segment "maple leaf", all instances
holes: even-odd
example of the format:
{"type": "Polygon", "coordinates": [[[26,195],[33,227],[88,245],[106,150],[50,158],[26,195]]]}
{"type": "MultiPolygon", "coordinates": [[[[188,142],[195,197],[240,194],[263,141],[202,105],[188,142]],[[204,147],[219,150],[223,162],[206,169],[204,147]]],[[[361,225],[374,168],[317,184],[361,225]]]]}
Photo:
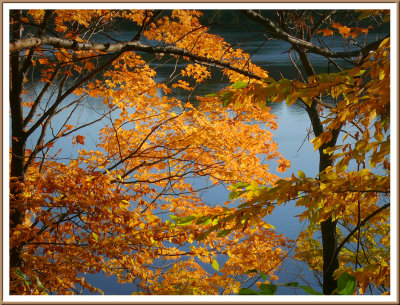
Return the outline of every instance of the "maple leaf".
{"type": "Polygon", "coordinates": [[[317,33],[322,33],[324,37],[333,35],[334,32],[330,29],[326,28],[324,29],[320,29],[322,30],[317,31],[317,33]]]}
{"type": "Polygon", "coordinates": [[[344,36],[345,37],[347,37],[349,34],[351,30],[349,27],[341,25],[342,24],[337,23],[334,22],[333,24],[332,22],[332,26],[338,30],[340,34],[344,36]]]}
{"type": "Polygon", "coordinates": [[[83,145],[84,145],[84,142],[85,136],[78,135],[74,138],[76,139],[76,143],[83,145]]]}

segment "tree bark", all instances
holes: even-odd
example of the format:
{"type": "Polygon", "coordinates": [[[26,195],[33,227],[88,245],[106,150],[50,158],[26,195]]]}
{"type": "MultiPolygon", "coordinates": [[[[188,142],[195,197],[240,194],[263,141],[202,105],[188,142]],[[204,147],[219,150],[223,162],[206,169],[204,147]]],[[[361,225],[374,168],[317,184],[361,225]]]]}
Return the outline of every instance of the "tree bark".
{"type": "MultiPolygon", "coordinates": [[[[338,256],[335,256],[335,253],[337,245],[337,240],[336,229],[337,221],[333,221],[331,217],[321,223],[321,231],[323,250],[323,293],[327,295],[332,294],[337,287],[337,282],[338,281],[334,280],[333,273],[335,270],[339,268],[339,263],[338,256]]],[[[332,165],[332,160],[330,160],[328,155],[324,154],[320,149],[320,159],[319,172],[321,172],[328,167],[332,165]]]]}
{"type": "MultiPolygon", "coordinates": [[[[335,255],[337,244],[336,227],[337,221],[333,221],[331,217],[321,223],[321,230],[323,253],[323,293],[330,296],[337,287],[337,282],[333,277],[333,273],[339,266],[338,256],[335,255]]],[[[333,163],[328,154],[324,153],[324,149],[326,148],[335,146],[339,132],[339,128],[336,133],[332,135],[332,140],[320,147],[319,152],[320,157],[319,164],[319,172],[321,172],[333,164],[333,163]]],[[[306,108],[311,122],[315,136],[318,137],[323,131],[323,127],[316,107],[316,103],[314,101],[311,106],[306,108]]],[[[312,67],[307,67],[308,58],[306,54],[300,50],[300,58],[305,69],[305,71],[313,71],[312,67]]],[[[308,76],[313,75],[307,73],[308,76]]]]}
{"type": "Polygon", "coordinates": [[[23,49],[47,45],[57,48],[61,48],[73,50],[96,50],[111,53],[127,52],[128,51],[142,52],[150,54],[164,54],[185,57],[195,61],[214,66],[231,70],[239,73],[245,76],[256,79],[261,80],[261,77],[249,71],[236,67],[229,63],[221,60],[217,60],[204,56],[194,54],[187,50],[173,46],[161,46],[155,47],[144,44],[139,41],[128,41],[116,43],[85,43],[72,40],[46,36],[35,37],[22,39],[14,39],[9,44],[10,52],[15,52],[23,49]]]}
{"type": "MultiPolygon", "coordinates": [[[[23,82],[23,73],[21,73],[21,65],[19,52],[15,52],[10,54],[10,68],[11,72],[10,87],[10,101],[12,137],[12,149],[10,171],[10,234],[17,225],[21,224],[24,214],[23,204],[20,201],[20,184],[24,183],[25,176],[24,167],[24,161],[26,140],[23,128],[22,92],[23,82]]],[[[20,257],[22,247],[17,245],[10,248],[10,267],[18,267],[22,265],[22,261],[20,257]]],[[[22,33],[22,28],[19,23],[14,23],[12,26],[12,33],[13,38],[20,38],[22,33]]],[[[11,15],[18,19],[21,15],[21,11],[13,11],[11,15]]]]}

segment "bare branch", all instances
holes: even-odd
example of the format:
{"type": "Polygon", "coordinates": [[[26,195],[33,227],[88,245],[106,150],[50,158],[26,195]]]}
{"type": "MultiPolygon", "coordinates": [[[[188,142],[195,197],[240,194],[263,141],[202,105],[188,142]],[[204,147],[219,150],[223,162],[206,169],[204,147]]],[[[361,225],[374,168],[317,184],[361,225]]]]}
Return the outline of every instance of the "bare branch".
{"type": "Polygon", "coordinates": [[[390,203],[387,203],[373,212],[362,220],[343,240],[340,244],[336,249],[334,254],[332,258],[332,261],[338,256],[340,251],[352,236],[364,225],[372,218],[378,214],[382,211],[390,207],[390,203]]]}
{"type": "Polygon", "coordinates": [[[38,120],[26,133],[25,131],[25,138],[29,137],[29,135],[33,133],[47,118],[49,116],[56,111],[58,107],[65,98],[71,94],[74,90],[82,85],[87,81],[103,70],[107,67],[121,55],[123,53],[118,53],[116,54],[115,54],[107,61],[102,65],[87,75],[79,81],[73,85],[60,96],[54,103],[38,120]]]}

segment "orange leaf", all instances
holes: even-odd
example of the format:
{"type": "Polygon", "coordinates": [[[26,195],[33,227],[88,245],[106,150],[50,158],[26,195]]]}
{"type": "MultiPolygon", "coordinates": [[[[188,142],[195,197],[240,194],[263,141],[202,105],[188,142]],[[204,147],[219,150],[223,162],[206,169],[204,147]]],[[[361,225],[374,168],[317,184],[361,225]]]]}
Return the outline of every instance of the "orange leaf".
{"type": "Polygon", "coordinates": [[[39,63],[43,65],[45,65],[49,64],[49,62],[47,58],[42,58],[38,59],[39,63]]]}
{"type": "Polygon", "coordinates": [[[85,67],[83,67],[89,71],[93,70],[95,67],[95,66],[91,61],[90,63],[89,61],[85,63],[85,67]]]}
{"type": "Polygon", "coordinates": [[[350,32],[350,28],[346,27],[348,26],[345,26],[341,27],[338,29],[340,34],[345,35],[349,33],[350,32]]]}
{"type": "Polygon", "coordinates": [[[334,32],[331,30],[327,28],[325,29],[323,29],[316,32],[318,33],[322,33],[324,37],[326,36],[330,36],[333,35],[334,32]]]}
{"type": "Polygon", "coordinates": [[[350,33],[351,29],[346,26],[344,26],[338,23],[332,23],[332,26],[337,29],[338,29],[338,30],[340,34],[345,36],[345,37],[350,33]]]}
{"type": "Polygon", "coordinates": [[[76,138],[76,142],[79,144],[84,145],[84,142],[85,136],[77,135],[76,138]]]}

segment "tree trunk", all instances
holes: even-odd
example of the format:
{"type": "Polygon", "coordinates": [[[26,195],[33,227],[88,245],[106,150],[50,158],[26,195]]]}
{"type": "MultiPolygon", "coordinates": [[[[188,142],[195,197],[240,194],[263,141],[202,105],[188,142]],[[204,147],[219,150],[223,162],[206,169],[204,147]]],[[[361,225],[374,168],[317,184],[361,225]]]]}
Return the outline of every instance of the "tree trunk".
{"type": "MultiPolygon", "coordinates": [[[[333,57],[327,52],[320,52],[321,50],[313,45],[310,41],[306,41],[290,35],[272,21],[251,10],[243,11],[246,16],[255,21],[264,27],[274,36],[289,42],[299,55],[300,60],[307,76],[315,75],[315,71],[311,63],[307,54],[307,50],[312,51],[318,54],[328,57],[333,57]]],[[[339,267],[338,257],[334,255],[336,248],[336,222],[329,218],[321,223],[321,229],[323,249],[323,293],[330,295],[337,287],[337,282],[333,278],[333,272],[339,267]]],[[[311,106],[305,105],[313,128],[314,135],[317,137],[323,132],[323,126],[321,122],[315,102],[313,102],[311,106]]],[[[335,146],[337,138],[340,128],[339,128],[330,141],[319,149],[320,157],[319,168],[319,172],[325,170],[328,166],[332,165],[332,161],[330,160],[328,155],[323,152],[325,148],[335,146]]]]}
{"type": "MultiPolygon", "coordinates": [[[[337,221],[332,221],[332,217],[322,222],[321,223],[321,231],[323,251],[323,293],[327,295],[332,294],[337,287],[337,281],[333,277],[333,273],[339,266],[338,256],[335,256],[335,253],[337,245],[336,227],[337,221]]],[[[323,153],[323,149],[319,149],[320,157],[319,172],[324,171],[327,167],[332,165],[332,160],[330,160],[328,155],[323,153]]],[[[329,146],[324,146],[325,148],[329,146]]]]}
{"type": "MultiPolygon", "coordinates": [[[[24,160],[26,141],[24,133],[23,120],[22,98],[23,76],[21,72],[21,65],[19,52],[15,52],[10,55],[10,68],[11,72],[10,87],[10,101],[11,117],[12,141],[10,173],[10,234],[13,228],[22,223],[24,212],[23,204],[20,201],[20,184],[24,182],[24,160]]],[[[10,250],[10,267],[18,267],[22,265],[22,261],[20,257],[21,251],[21,246],[13,246],[10,250]]],[[[12,35],[13,39],[21,38],[22,28],[19,23],[14,23],[12,27],[12,35]]],[[[12,11],[12,16],[20,19],[21,11],[12,11]]]]}
{"type": "MultiPolygon", "coordinates": [[[[336,225],[337,222],[329,218],[321,223],[321,230],[323,253],[323,293],[330,296],[337,287],[337,282],[333,277],[333,273],[339,266],[338,256],[334,255],[337,246],[336,225]]],[[[332,139],[327,143],[321,146],[319,150],[320,159],[319,164],[319,172],[321,172],[333,164],[328,154],[324,154],[324,149],[328,147],[332,147],[336,145],[337,138],[339,133],[339,128],[336,133],[332,135],[332,139]]],[[[317,138],[324,130],[314,101],[311,107],[305,106],[312,125],[314,134],[317,138]]],[[[309,60],[307,53],[303,50],[294,45],[294,47],[298,53],[304,69],[308,77],[316,73],[315,72],[309,60]]]]}

